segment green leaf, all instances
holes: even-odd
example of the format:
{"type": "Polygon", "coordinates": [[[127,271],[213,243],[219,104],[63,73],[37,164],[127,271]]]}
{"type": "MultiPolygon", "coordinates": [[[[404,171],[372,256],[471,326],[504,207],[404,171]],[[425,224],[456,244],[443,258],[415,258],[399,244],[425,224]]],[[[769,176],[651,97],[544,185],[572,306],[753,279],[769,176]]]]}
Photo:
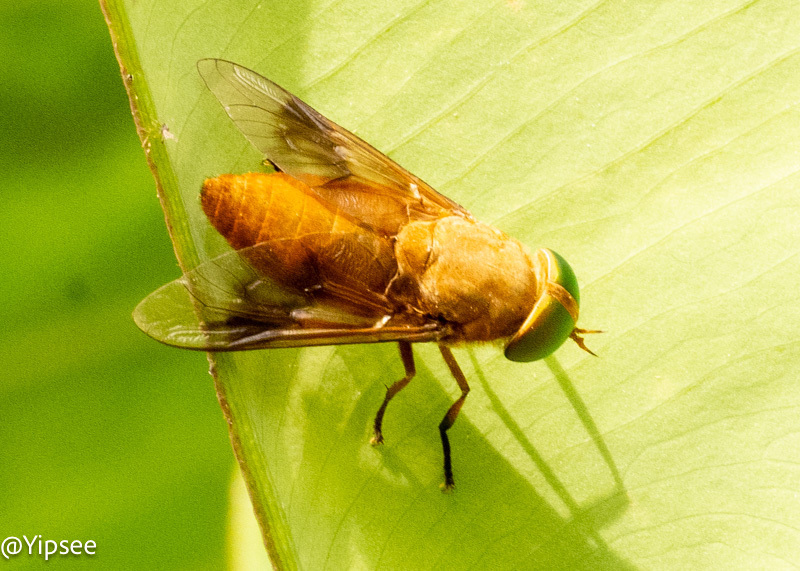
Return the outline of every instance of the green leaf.
{"type": "Polygon", "coordinates": [[[455,350],[474,389],[451,433],[457,491],[440,495],[441,449],[436,426],[458,391],[434,347],[417,346],[418,376],[388,407],[381,450],[368,446],[372,419],[386,386],[403,375],[396,347],[379,345],[267,351],[216,356],[217,388],[272,561],[284,568],[647,567],[742,567],[788,565],[800,558],[796,498],[798,492],[800,313],[796,282],[800,229],[800,110],[800,20],[795,2],[524,2],[426,2],[162,3],[129,0],[107,7],[156,175],[183,268],[226,251],[224,241],[207,225],[197,197],[203,177],[258,169],[261,158],[235,129],[195,72],[195,61],[206,56],[233,60],[266,75],[389,155],[477,215],[533,247],[549,246],[568,259],[582,284],[581,326],[608,331],[587,341],[600,358],[591,357],[569,344],[544,363],[508,363],[494,347],[455,350]]]}

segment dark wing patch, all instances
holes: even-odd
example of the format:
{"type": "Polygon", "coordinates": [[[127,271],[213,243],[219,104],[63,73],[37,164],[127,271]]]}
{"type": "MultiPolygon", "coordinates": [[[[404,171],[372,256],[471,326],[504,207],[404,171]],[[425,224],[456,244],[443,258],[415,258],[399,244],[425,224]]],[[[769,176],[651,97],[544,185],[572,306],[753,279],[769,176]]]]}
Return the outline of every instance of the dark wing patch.
{"type": "Polygon", "coordinates": [[[471,219],[471,215],[459,205],[441,194],[361,139],[322,115],[296,97],[273,82],[248,69],[224,60],[203,58],[197,65],[201,76],[234,122],[251,143],[282,171],[314,188],[323,198],[354,218],[367,223],[386,234],[396,233],[396,223],[386,223],[392,217],[403,216],[405,221],[437,218],[454,214],[471,219]],[[354,199],[342,190],[354,189],[366,197],[354,199]]]}

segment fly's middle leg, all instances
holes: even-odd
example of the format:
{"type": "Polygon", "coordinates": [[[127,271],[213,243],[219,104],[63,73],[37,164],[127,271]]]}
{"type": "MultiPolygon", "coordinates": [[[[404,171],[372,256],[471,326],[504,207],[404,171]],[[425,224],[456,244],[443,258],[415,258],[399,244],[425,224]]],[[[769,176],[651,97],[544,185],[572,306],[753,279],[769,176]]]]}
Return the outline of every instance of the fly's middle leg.
{"type": "Polygon", "coordinates": [[[405,369],[405,376],[388,387],[386,393],[384,400],[375,417],[374,422],[374,434],[370,442],[373,446],[383,443],[382,427],[383,417],[390,400],[405,387],[416,374],[414,359],[411,344],[405,340],[398,343],[402,361],[405,369]]]}
{"type": "Polygon", "coordinates": [[[452,467],[450,443],[447,435],[447,431],[452,426],[456,419],[470,390],[467,380],[456,360],[449,348],[443,345],[438,346],[446,363],[461,390],[461,395],[451,406],[441,422],[439,428],[443,448],[444,460],[444,472],[445,480],[442,486],[442,490],[446,492],[450,491],[455,486],[452,467]]]}

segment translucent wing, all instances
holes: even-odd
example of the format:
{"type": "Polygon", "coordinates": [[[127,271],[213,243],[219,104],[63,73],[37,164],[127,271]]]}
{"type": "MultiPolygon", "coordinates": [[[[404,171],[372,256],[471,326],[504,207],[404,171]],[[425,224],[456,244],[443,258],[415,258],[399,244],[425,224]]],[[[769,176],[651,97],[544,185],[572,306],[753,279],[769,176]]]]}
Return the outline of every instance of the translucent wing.
{"type": "Polygon", "coordinates": [[[227,61],[216,59],[203,59],[198,62],[198,69],[205,82],[237,126],[253,145],[281,170],[311,186],[324,198],[355,218],[368,223],[385,233],[396,233],[397,226],[411,219],[430,219],[455,214],[471,218],[468,212],[356,136],[323,116],[298,98],[271,81],[248,69],[227,61]],[[399,217],[404,218],[404,222],[392,222],[399,217]]]}
{"type": "Polygon", "coordinates": [[[143,331],[162,343],[183,348],[211,351],[230,351],[282,347],[379,342],[405,340],[413,342],[438,340],[447,333],[438,322],[364,311],[354,312],[353,307],[333,296],[318,296],[289,289],[256,272],[241,256],[249,252],[245,250],[226,254],[203,264],[189,273],[157,290],[140,303],[134,311],[134,320],[143,331]]]}

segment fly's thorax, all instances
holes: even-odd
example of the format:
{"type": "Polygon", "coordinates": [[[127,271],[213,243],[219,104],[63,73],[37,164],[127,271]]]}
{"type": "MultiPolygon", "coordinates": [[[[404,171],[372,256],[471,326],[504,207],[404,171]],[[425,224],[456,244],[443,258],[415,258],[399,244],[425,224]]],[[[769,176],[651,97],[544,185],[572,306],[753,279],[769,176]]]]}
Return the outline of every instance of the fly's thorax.
{"type": "Polygon", "coordinates": [[[437,220],[411,223],[404,227],[394,243],[399,272],[392,291],[395,297],[416,307],[421,312],[454,324],[456,341],[490,341],[514,335],[529,312],[537,289],[531,256],[522,244],[491,226],[465,219],[459,216],[451,216],[437,220]]]}

